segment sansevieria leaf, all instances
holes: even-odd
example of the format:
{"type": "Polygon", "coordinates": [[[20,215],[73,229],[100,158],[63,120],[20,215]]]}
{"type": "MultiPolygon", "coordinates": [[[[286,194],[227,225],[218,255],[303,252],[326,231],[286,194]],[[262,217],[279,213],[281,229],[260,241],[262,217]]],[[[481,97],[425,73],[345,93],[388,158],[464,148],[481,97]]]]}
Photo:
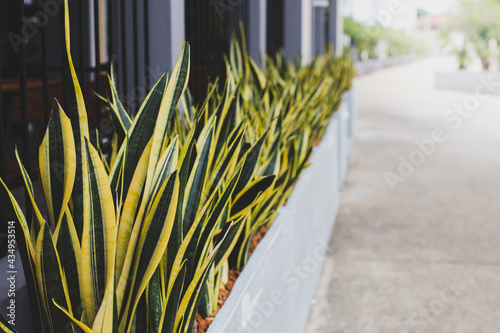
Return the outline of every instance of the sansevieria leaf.
{"type": "Polygon", "coordinates": [[[131,242],[131,234],[134,226],[134,222],[137,218],[141,219],[145,209],[145,205],[141,200],[143,193],[143,188],[146,180],[147,172],[147,167],[152,145],[152,138],[145,148],[142,155],[139,160],[134,174],[119,217],[119,222],[117,239],[116,260],[116,276],[117,284],[125,262],[125,258],[129,246],[131,242]],[[137,216],[139,209],[142,209],[141,216],[137,216]]]}
{"type": "Polygon", "coordinates": [[[116,248],[116,229],[115,212],[113,198],[109,184],[108,176],[97,152],[90,142],[85,138],[84,144],[85,148],[82,159],[87,192],[84,199],[88,201],[88,209],[85,214],[81,247],[82,257],[81,283],[82,287],[82,299],[85,306],[85,313],[88,324],[92,324],[103,301],[102,297],[104,293],[105,301],[109,301],[109,289],[114,287],[115,254],[116,248]]]}
{"type": "Polygon", "coordinates": [[[63,270],[66,278],[71,306],[75,315],[81,316],[81,303],[80,284],[81,256],[81,247],[71,214],[69,208],[66,208],[65,214],[58,225],[54,233],[53,237],[63,270]]]}
{"type": "Polygon", "coordinates": [[[110,172],[110,179],[112,191],[118,194],[122,193],[126,194],[130,185],[137,164],[141,156],[143,151],[153,135],[156,121],[167,85],[168,77],[166,72],[158,81],[145,99],[131,125],[126,137],[119,150],[113,167],[110,172]]]}
{"type": "Polygon", "coordinates": [[[52,227],[54,230],[62,218],[71,195],[73,188],[75,177],[76,165],[75,144],[70,120],[65,114],[59,104],[55,100],[46,132],[39,149],[39,164],[41,181],[46,200],[49,219],[52,227]]]}
{"type": "Polygon", "coordinates": [[[36,201],[32,183],[29,175],[22,163],[16,146],[15,153],[16,157],[25,185],[33,210],[35,213],[36,219],[38,222],[38,227],[33,229],[37,231],[41,228],[41,225],[45,222],[36,201]]]}
{"type": "Polygon", "coordinates": [[[76,326],[84,332],[87,333],[96,333],[86,325],[77,319],[63,307],[56,302],[56,300],[53,300],[54,305],[63,313],[67,316],[67,318],[71,320],[76,326]]]}
{"type": "Polygon", "coordinates": [[[120,143],[124,140],[130,127],[131,127],[132,121],[129,116],[119,98],[116,86],[116,79],[114,73],[114,67],[112,63],[111,68],[111,72],[108,78],[110,86],[111,91],[110,110],[111,117],[113,121],[113,125],[115,126],[115,131],[118,136],[120,143]]]}
{"type": "Polygon", "coordinates": [[[184,92],[187,86],[187,79],[189,75],[190,66],[189,62],[190,56],[190,48],[188,43],[185,42],[181,55],[174,68],[162,100],[157,118],[153,136],[153,142],[151,150],[151,155],[149,160],[148,171],[149,178],[146,180],[145,192],[149,193],[153,175],[154,175],[164,142],[166,139],[167,126],[170,119],[178,104],[180,99],[184,92]]]}
{"type": "Polygon", "coordinates": [[[179,182],[177,173],[175,170],[170,177],[166,180],[156,196],[150,211],[146,217],[140,232],[140,237],[134,255],[134,262],[131,274],[134,277],[127,288],[128,291],[125,296],[127,300],[126,306],[122,306],[120,325],[120,332],[126,332],[130,329],[131,321],[140,297],[146,286],[157,268],[166,249],[175,217],[178,198],[179,186],[179,182]]]}
{"type": "Polygon", "coordinates": [[[33,327],[41,330],[48,329],[48,321],[45,310],[38,287],[35,263],[35,240],[32,241],[28,224],[17,201],[7,187],[3,180],[0,177],[0,211],[2,216],[8,221],[13,221],[17,230],[21,229],[21,232],[16,232],[16,243],[22,261],[27,289],[31,299],[30,305],[33,327]]]}
{"type": "Polygon", "coordinates": [[[216,255],[221,246],[225,242],[227,233],[231,228],[234,223],[230,222],[219,242],[212,252],[204,261],[202,265],[191,281],[180,303],[178,311],[176,315],[174,332],[178,330],[184,333],[188,332],[192,325],[194,318],[193,311],[197,308],[198,300],[200,296],[203,285],[204,287],[205,280],[208,274],[208,269],[213,263],[216,255]]]}
{"type": "MultiPolygon", "coordinates": [[[[68,0],[64,0],[64,49],[67,60],[64,67],[65,83],[69,86],[65,90],[67,96],[64,96],[65,108],[71,123],[76,155],[76,162],[75,181],[71,197],[73,201],[72,208],[75,225],[80,238],[83,228],[83,218],[86,207],[82,206],[85,202],[82,199],[84,195],[81,154],[83,147],[83,143],[82,136],[90,138],[88,123],[88,119],[82,91],[76,73],[71,54],[70,32],[69,11],[68,0]]],[[[66,165],[62,164],[58,165],[56,163],[55,167],[62,168],[66,168],[66,165]]],[[[61,218],[62,214],[54,218],[61,218]]]]}
{"type": "Polygon", "coordinates": [[[9,333],[17,333],[17,332],[8,322],[3,316],[4,315],[0,315],[0,327],[4,332],[9,333]]]}
{"type": "Polygon", "coordinates": [[[72,314],[71,304],[69,298],[65,277],[61,267],[59,257],[55,248],[48,226],[44,224],[41,229],[37,238],[37,242],[35,259],[37,278],[41,294],[49,320],[51,331],[56,332],[61,332],[65,331],[67,322],[64,314],[51,302],[54,300],[66,308],[72,314]]]}

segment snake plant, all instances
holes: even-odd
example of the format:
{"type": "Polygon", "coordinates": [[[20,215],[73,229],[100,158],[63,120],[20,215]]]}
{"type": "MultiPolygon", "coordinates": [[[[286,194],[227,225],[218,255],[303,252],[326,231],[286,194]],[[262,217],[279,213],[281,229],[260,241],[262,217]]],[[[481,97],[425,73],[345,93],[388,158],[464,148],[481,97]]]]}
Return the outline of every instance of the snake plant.
{"type": "MultiPolygon", "coordinates": [[[[226,64],[227,74],[222,87],[216,82],[209,85],[205,99],[197,105],[186,88],[190,70],[190,47],[186,42],[171,75],[166,73],[158,80],[133,117],[120,101],[113,70],[110,74],[107,107],[114,126],[111,155],[107,157],[91,139],[84,100],[71,58],[68,4],[64,1],[66,72],[70,93],[63,107],[55,100],[46,132],[39,149],[39,168],[47,215],[43,215],[28,173],[18,159],[32,209],[32,219],[28,220],[4,182],[0,180],[0,204],[5,217],[18,223],[18,246],[21,256],[30,300],[33,325],[36,332],[192,332],[196,314],[207,316],[216,311],[218,291],[226,279],[229,267],[240,268],[246,264],[252,237],[262,226],[271,224],[307,163],[315,142],[324,132],[331,116],[340,103],[342,92],[350,87],[353,66],[347,58],[336,58],[331,51],[306,65],[288,63],[282,53],[274,59],[268,58],[261,70],[247,54],[243,35],[242,48],[234,38],[226,64]]],[[[16,332],[4,318],[0,318],[0,327],[7,332],[16,332]]]]}

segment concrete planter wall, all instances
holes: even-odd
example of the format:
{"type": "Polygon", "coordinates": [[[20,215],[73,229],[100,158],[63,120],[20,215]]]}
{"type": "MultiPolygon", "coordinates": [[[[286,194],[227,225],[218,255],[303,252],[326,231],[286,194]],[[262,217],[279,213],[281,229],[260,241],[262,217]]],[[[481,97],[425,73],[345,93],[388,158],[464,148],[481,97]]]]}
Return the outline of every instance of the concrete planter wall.
{"type": "Polygon", "coordinates": [[[281,209],[277,218],[268,232],[254,252],[247,265],[238,278],[229,297],[210,327],[208,333],[221,333],[256,332],[260,333],[293,332],[302,333],[307,323],[310,302],[313,297],[324,260],[327,247],[338,210],[341,185],[344,181],[352,145],[354,120],[354,107],[352,103],[352,91],[344,94],[344,101],[331,122],[320,145],[314,149],[310,167],[304,171],[285,207],[281,209]]]}
{"type": "Polygon", "coordinates": [[[343,187],[347,171],[350,152],[351,142],[350,138],[351,132],[350,101],[348,101],[350,96],[347,92],[343,97],[344,101],[340,106],[334,117],[339,124],[338,127],[339,128],[337,133],[338,139],[338,160],[339,164],[338,169],[338,179],[339,183],[338,184],[340,189],[343,187]]]}
{"type": "Polygon", "coordinates": [[[352,87],[351,90],[343,94],[343,100],[347,106],[348,116],[349,121],[348,122],[348,147],[349,157],[352,150],[354,143],[354,131],[356,118],[356,114],[355,112],[356,110],[354,96],[355,93],[352,87]]]}

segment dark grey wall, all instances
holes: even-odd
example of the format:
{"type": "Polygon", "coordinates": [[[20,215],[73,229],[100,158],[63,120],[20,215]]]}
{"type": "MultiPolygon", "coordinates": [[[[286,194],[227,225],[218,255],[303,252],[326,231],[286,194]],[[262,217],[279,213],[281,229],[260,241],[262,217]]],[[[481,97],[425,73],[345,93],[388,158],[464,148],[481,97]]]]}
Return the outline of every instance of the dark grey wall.
{"type": "Polygon", "coordinates": [[[260,64],[261,57],[266,51],[266,36],[267,14],[267,0],[254,0],[249,2],[249,16],[248,39],[248,50],[250,57],[254,59],[259,66],[260,64]]]}
{"type": "Polygon", "coordinates": [[[153,82],[159,79],[161,72],[164,72],[171,68],[172,61],[171,57],[172,51],[172,47],[169,38],[172,33],[170,21],[171,12],[170,0],[165,1],[150,1],[149,19],[150,41],[150,70],[152,79],[153,82]]]}
{"type": "Polygon", "coordinates": [[[286,52],[288,58],[292,60],[301,55],[302,33],[302,24],[301,19],[302,5],[301,0],[284,0],[284,44],[284,48],[286,52]]]}
{"type": "Polygon", "coordinates": [[[312,16],[313,14],[312,25],[313,23],[312,34],[312,56],[316,56],[324,52],[325,48],[325,40],[326,36],[325,25],[325,8],[321,7],[313,7],[312,16]]]}
{"type": "MultiPolygon", "coordinates": [[[[184,0],[149,0],[150,7],[149,16],[150,42],[150,64],[159,68],[163,71],[170,70],[174,67],[180,55],[185,37],[185,23],[184,0]]],[[[155,78],[157,79],[161,76],[155,70],[155,78]]]]}
{"type": "Polygon", "coordinates": [[[115,23],[116,29],[114,47],[119,79],[123,96],[128,101],[128,105],[137,109],[149,90],[166,71],[171,71],[180,54],[185,35],[184,30],[184,0],[147,0],[147,10],[144,14],[145,0],[137,0],[137,7],[133,7],[133,1],[122,1],[114,0],[117,16],[115,23]],[[137,14],[137,45],[134,45],[134,33],[133,18],[137,14]],[[145,31],[146,27],[149,31],[148,40],[146,40],[145,31]],[[122,17],[122,5],[124,5],[124,16],[122,17]]]}

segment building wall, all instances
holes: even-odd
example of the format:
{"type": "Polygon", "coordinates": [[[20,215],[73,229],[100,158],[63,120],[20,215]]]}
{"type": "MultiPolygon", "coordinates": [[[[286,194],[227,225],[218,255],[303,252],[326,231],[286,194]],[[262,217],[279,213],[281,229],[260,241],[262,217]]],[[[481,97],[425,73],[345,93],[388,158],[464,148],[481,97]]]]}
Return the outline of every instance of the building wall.
{"type": "MultiPolygon", "coordinates": [[[[325,48],[319,45],[328,35],[329,42],[340,46],[342,28],[340,10],[341,0],[283,0],[283,35],[282,46],[291,60],[300,56],[306,63],[316,54],[325,48]],[[324,8],[322,13],[329,2],[331,7],[329,18],[321,16],[320,19],[329,21],[328,31],[325,31],[325,24],[318,21],[318,8],[324,8]]],[[[163,69],[172,68],[180,53],[185,35],[185,1],[164,0],[166,1],[149,1],[150,48],[150,64],[158,64],[163,69]]],[[[259,65],[261,56],[267,52],[267,23],[274,19],[267,14],[268,2],[273,0],[242,0],[238,3],[224,0],[217,3],[218,9],[230,25],[230,30],[234,31],[238,21],[243,19],[246,31],[248,52],[259,65]],[[246,14],[244,18],[237,15],[242,12],[246,14]]]]}

